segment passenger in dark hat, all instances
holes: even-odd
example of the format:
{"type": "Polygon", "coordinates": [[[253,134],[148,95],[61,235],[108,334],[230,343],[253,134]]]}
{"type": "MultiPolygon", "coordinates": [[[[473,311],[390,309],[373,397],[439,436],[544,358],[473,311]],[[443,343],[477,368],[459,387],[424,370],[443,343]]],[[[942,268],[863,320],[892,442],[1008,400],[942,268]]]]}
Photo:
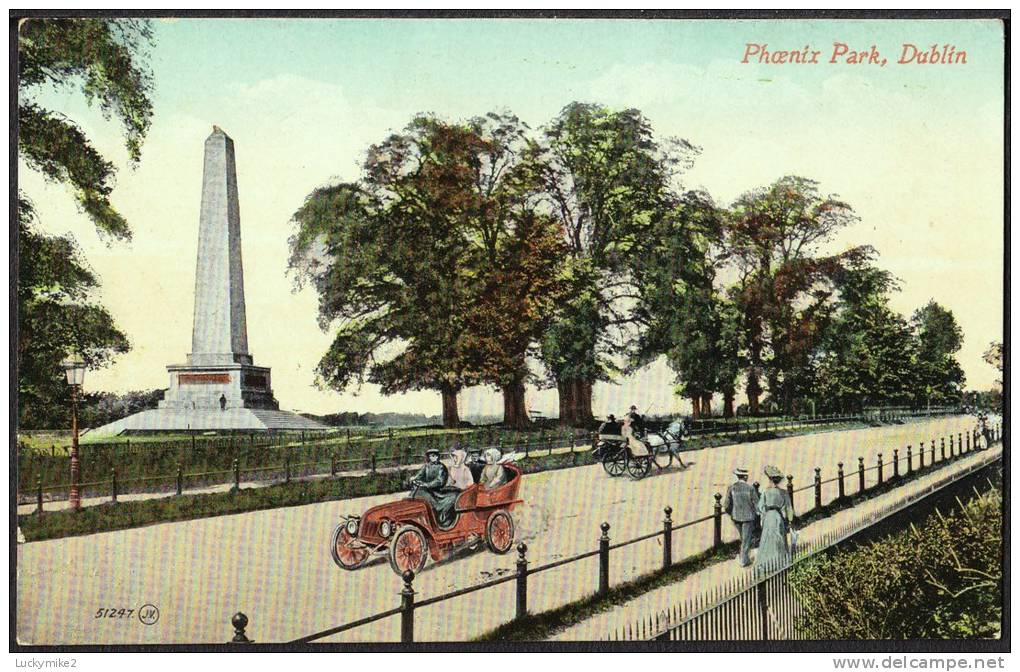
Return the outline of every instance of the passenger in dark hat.
{"type": "Polygon", "coordinates": [[[756,494],[754,488],[748,482],[748,471],[744,468],[738,468],[733,471],[736,481],[727,488],[724,503],[724,509],[731,518],[739,533],[741,543],[738,560],[743,568],[752,564],[749,555],[757,517],[756,510],[756,494]]]}

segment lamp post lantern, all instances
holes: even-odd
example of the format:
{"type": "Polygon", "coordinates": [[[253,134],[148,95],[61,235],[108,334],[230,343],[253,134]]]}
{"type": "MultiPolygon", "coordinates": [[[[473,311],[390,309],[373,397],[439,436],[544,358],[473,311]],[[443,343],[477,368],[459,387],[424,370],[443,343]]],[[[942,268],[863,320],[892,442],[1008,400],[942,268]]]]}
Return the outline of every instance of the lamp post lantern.
{"type": "Polygon", "coordinates": [[[71,477],[71,484],[69,498],[69,503],[72,509],[76,511],[81,509],[80,478],[80,464],[78,450],[79,441],[77,415],[78,395],[82,386],[85,372],[85,363],[80,357],[74,356],[65,360],[62,364],[65,374],[67,383],[71,391],[72,417],[72,442],[70,459],[71,477]]]}

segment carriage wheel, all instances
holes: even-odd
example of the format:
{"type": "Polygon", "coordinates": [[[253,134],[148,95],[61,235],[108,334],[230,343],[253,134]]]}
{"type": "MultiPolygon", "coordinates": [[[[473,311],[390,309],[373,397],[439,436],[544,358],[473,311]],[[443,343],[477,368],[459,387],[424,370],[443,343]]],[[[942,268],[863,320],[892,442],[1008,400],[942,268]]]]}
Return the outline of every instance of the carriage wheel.
{"type": "Polygon", "coordinates": [[[493,513],[487,520],[485,540],[490,551],[497,554],[504,554],[510,551],[513,545],[514,535],[514,521],[509,513],[501,510],[493,513]]]}
{"type": "Polygon", "coordinates": [[[663,444],[665,445],[653,449],[652,459],[653,459],[658,469],[662,470],[671,466],[673,461],[673,454],[668,444],[663,444]]]}
{"type": "Polygon", "coordinates": [[[603,457],[602,464],[605,471],[612,477],[617,477],[623,474],[626,470],[626,466],[627,458],[624,450],[620,449],[607,454],[603,457]]]}
{"type": "Polygon", "coordinates": [[[420,573],[425,566],[428,556],[428,544],[423,532],[414,526],[405,526],[398,531],[390,545],[389,556],[390,565],[394,572],[401,576],[405,570],[411,570],[416,574],[420,573]]]}
{"type": "Polygon", "coordinates": [[[353,539],[347,529],[345,524],[339,524],[333,533],[330,551],[335,563],[344,570],[353,570],[359,568],[368,558],[370,554],[367,548],[350,546],[350,543],[353,539]]]}
{"type": "Polygon", "coordinates": [[[632,479],[639,480],[647,476],[651,469],[652,459],[650,455],[645,457],[631,457],[626,460],[626,469],[632,479]]]}

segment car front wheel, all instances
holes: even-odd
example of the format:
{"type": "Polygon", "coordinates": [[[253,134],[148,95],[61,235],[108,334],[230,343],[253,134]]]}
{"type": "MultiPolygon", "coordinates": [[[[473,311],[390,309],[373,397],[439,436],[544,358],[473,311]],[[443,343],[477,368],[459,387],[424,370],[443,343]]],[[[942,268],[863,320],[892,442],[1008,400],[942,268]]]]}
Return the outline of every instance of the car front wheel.
{"type": "Polygon", "coordinates": [[[411,570],[416,574],[420,573],[425,566],[428,558],[428,544],[424,533],[415,526],[405,526],[398,531],[390,544],[389,557],[390,566],[396,574],[401,575],[407,570],[411,570]]]}

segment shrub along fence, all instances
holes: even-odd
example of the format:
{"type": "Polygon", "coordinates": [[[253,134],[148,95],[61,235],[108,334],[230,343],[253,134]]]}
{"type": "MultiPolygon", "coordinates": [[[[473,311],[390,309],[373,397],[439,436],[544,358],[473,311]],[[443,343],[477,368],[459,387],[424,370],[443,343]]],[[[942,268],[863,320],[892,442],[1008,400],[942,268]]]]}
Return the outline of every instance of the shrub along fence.
{"type": "MultiPolygon", "coordinates": [[[[519,542],[515,573],[419,601],[413,583],[415,576],[411,570],[402,574],[401,604],[392,609],[299,638],[289,643],[302,644],[316,642],[395,616],[400,616],[399,634],[402,642],[414,642],[415,613],[425,607],[493,588],[511,582],[515,582],[514,620],[525,619],[529,613],[529,581],[546,572],[597,557],[597,576],[591,577],[596,596],[606,596],[610,590],[611,552],[653,539],[661,546],[661,572],[671,569],[675,561],[672,554],[674,533],[711,523],[712,537],[711,548],[718,550],[723,547],[723,513],[720,493],[714,493],[713,514],[680,523],[673,522],[671,506],[665,508],[661,528],[635,538],[614,543],[610,536],[611,524],[602,522],[596,549],[534,567],[529,566],[526,544],[519,542]]],[[[940,468],[974,451],[978,444],[977,431],[964,437],[958,433],[956,442],[951,435],[948,446],[960,446],[945,454],[935,451],[935,440],[931,441],[931,459],[925,462],[926,448],[915,455],[909,446],[903,455],[896,449],[893,462],[884,462],[881,454],[874,466],[864,467],[864,458],[859,458],[856,485],[851,494],[847,489],[847,475],[840,462],[835,478],[821,480],[821,468],[815,468],[815,483],[795,489],[791,477],[787,477],[787,488],[796,509],[803,496],[795,497],[799,492],[814,491],[813,507],[807,507],[800,519],[824,512],[823,487],[827,484],[836,484],[836,495],[830,501],[843,505],[853,503],[853,499],[897,485],[894,481],[905,481],[909,475],[940,468]],[[886,481],[884,469],[891,466],[893,482],[886,481]],[[868,472],[874,472],[872,478],[868,479],[868,472]]],[[[235,631],[234,643],[250,643],[246,630],[250,619],[243,613],[237,613],[232,620],[235,631]]],[[[672,628],[700,616],[711,603],[707,600],[698,603],[699,611],[685,611],[685,620],[668,623],[672,628]]],[[[999,425],[989,431],[991,442],[999,441],[999,425]]],[[[951,474],[939,483],[944,483],[957,479],[951,474]]],[[[654,631],[656,637],[664,637],[663,631],[654,631]]]]}
{"type": "MultiPolygon", "coordinates": [[[[494,427],[456,431],[348,429],[329,433],[257,433],[191,437],[166,441],[130,440],[105,443],[87,443],[79,446],[82,497],[98,497],[140,492],[183,492],[188,489],[253,480],[282,480],[319,474],[397,469],[418,464],[426,448],[437,448],[446,454],[456,446],[471,451],[493,447],[525,454],[551,454],[554,450],[587,451],[593,439],[592,433],[576,428],[557,428],[526,432],[507,431],[494,427]]],[[[914,412],[906,410],[870,411],[855,415],[830,414],[821,416],[744,418],[733,421],[697,420],[688,428],[691,438],[745,441],[783,431],[809,430],[820,427],[863,422],[892,422],[909,417],[958,414],[958,409],[940,408],[914,412]]],[[[40,491],[44,500],[66,499],[69,488],[69,451],[52,445],[50,450],[25,450],[18,446],[18,489],[20,498],[38,499],[40,491]]],[[[669,423],[652,421],[648,426],[657,428],[669,423]]]]}

